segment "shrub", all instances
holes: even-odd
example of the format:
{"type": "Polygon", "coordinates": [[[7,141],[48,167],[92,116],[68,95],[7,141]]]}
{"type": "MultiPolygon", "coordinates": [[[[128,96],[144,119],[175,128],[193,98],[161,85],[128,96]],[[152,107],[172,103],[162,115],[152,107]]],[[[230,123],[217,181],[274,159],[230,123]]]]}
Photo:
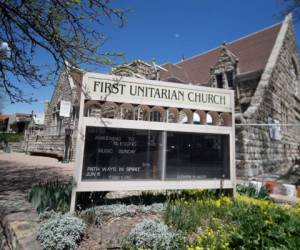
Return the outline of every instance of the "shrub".
{"type": "Polygon", "coordinates": [[[225,214],[229,215],[232,202],[227,196],[222,196],[218,199],[208,196],[204,196],[206,197],[194,200],[187,200],[181,199],[167,202],[165,217],[167,224],[171,224],[178,230],[187,231],[191,232],[196,230],[200,225],[207,225],[210,218],[221,216],[225,214]]]}
{"type": "Polygon", "coordinates": [[[221,250],[227,250],[231,249],[230,246],[231,236],[235,230],[235,226],[233,224],[227,223],[219,219],[212,219],[209,224],[209,226],[201,230],[201,231],[198,235],[195,241],[192,245],[188,247],[188,250],[208,249],[221,250]]]}
{"type": "Polygon", "coordinates": [[[137,212],[146,213],[156,212],[156,213],[164,211],[164,205],[159,203],[155,203],[149,206],[139,205],[140,206],[134,205],[116,204],[99,206],[90,208],[81,212],[80,216],[86,219],[89,223],[93,223],[100,224],[102,223],[104,217],[113,217],[130,216],[134,216],[137,212]]]}
{"type": "Polygon", "coordinates": [[[64,250],[75,249],[77,245],[81,239],[83,235],[85,230],[85,226],[84,222],[80,219],[69,214],[65,214],[63,215],[59,215],[52,217],[44,223],[39,226],[37,234],[37,239],[41,242],[41,246],[45,249],[50,250],[64,250]]]}
{"type": "Polygon", "coordinates": [[[299,238],[300,232],[300,211],[299,206],[284,206],[278,205],[270,201],[252,198],[247,196],[238,196],[233,200],[223,196],[216,198],[206,198],[189,201],[182,199],[169,201],[166,211],[166,222],[174,227],[188,232],[190,236],[190,249],[254,249],[300,249],[300,242],[299,238]]]}
{"type": "Polygon", "coordinates": [[[0,133],[0,142],[3,141],[8,143],[19,142],[23,140],[24,138],[24,134],[22,133],[0,133]]]}
{"type": "Polygon", "coordinates": [[[299,239],[300,231],[300,214],[291,208],[277,205],[269,201],[255,199],[244,196],[237,197],[237,198],[232,210],[232,221],[236,222],[238,226],[238,230],[233,234],[231,246],[237,249],[242,249],[240,246],[244,247],[243,249],[300,249],[300,243],[299,239]]]}
{"type": "Polygon", "coordinates": [[[184,237],[177,233],[172,232],[168,226],[158,221],[150,220],[144,220],[133,228],[123,246],[126,249],[152,249],[163,250],[184,249],[184,237]]]}
{"type": "Polygon", "coordinates": [[[256,198],[261,199],[270,199],[270,196],[268,190],[264,187],[262,186],[258,191],[254,184],[250,183],[251,184],[245,185],[238,184],[237,187],[237,192],[242,195],[247,195],[247,196],[256,198]]]}
{"type": "Polygon", "coordinates": [[[33,186],[29,194],[29,200],[34,208],[40,213],[47,210],[51,210],[65,212],[69,210],[71,196],[72,188],[72,183],[63,183],[57,180],[58,181],[51,181],[44,183],[40,183],[33,186]]]}

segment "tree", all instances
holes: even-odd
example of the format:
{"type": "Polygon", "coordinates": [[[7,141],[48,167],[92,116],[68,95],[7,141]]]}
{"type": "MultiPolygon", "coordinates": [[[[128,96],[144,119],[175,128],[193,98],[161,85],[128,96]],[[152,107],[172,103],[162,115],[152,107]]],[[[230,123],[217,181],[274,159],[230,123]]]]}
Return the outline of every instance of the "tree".
{"type": "Polygon", "coordinates": [[[124,23],[124,11],[113,7],[110,0],[8,0],[0,0],[0,43],[7,43],[10,51],[9,56],[0,58],[0,88],[4,88],[12,103],[13,102],[32,102],[32,98],[25,97],[23,92],[18,83],[25,82],[34,88],[47,85],[53,82],[58,75],[61,68],[77,68],[83,65],[110,65],[115,57],[121,54],[114,52],[105,52],[101,51],[102,46],[106,39],[105,35],[98,30],[107,20],[122,27],[124,23]],[[41,65],[36,59],[40,52],[50,55],[54,62],[52,65],[41,65]]]}
{"type": "Polygon", "coordinates": [[[297,22],[299,22],[300,20],[300,0],[281,0],[281,2],[283,6],[283,11],[281,11],[281,15],[279,16],[283,17],[290,13],[293,13],[294,20],[297,22]]]}
{"type": "Polygon", "coordinates": [[[5,97],[3,88],[0,87],[0,114],[2,114],[4,108],[5,102],[5,97]]]}

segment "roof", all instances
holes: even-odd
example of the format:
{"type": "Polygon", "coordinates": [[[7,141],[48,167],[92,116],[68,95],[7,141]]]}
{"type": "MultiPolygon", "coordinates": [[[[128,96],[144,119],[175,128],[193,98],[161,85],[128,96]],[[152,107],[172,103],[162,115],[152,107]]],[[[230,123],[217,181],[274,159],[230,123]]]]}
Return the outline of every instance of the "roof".
{"type": "Polygon", "coordinates": [[[9,115],[2,114],[2,116],[0,113],[0,120],[4,120],[9,119],[9,115]]]}
{"type": "MultiPolygon", "coordinates": [[[[227,49],[231,52],[238,58],[239,74],[258,71],[264,69],[265,67],[274,45],[282,24],[280,23],[246,36],[226,44],[227,49]]],[[[171,78],[175,78],[183,82],[188,82],[201,85],[206,84],[209,80],[210,69],[215,65],[220,54],[221,46],[208,51],[185,60],[175,64],[171,67],[172,64],[165,64],[161,66],[168,70],[167,72],[161,71],[161,80],[167,80],[171,78]]]]}
{"type": "Polygon", "coordinates": [[[189,82],[189,79],[187,74],[184,69],[180,66],[172,64],[169,63],[169,64],[162,65],[164,66],[162,67],[168,71],[161,71],[160,73],[162,78],[163,76],[164,80],[172,81],[176,81],[176,80],[183,83],[184,82],[189,82]]]}
{"type": "Polygon", "coordinates": [[[17,113],[15,114],[16,120],[16,122],[30,122],[31,120],[31,114],[21,113],[17,113]]]}

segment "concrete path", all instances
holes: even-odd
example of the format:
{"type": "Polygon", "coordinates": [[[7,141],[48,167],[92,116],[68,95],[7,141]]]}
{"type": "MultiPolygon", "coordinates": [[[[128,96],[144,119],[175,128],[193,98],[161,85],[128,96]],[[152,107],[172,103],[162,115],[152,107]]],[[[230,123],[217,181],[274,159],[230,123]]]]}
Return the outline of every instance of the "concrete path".
{"type": "Polygon", "coordinates": [[[73,163],[64,164],[52,158],[46,157],[26,155],[22,153],[12,153],[8,154],[0,151],[0,237],[0,249],[6,249],[8,244],[11,249],[26,249],[31,250],[40,249],[39,243],[35,240],[36,236],[36,229],[38,218],[36,211],[31,206],[27,200],[28,192],[33,185],[37,183],[55,179],[68,180],[73,175],[73,163]]]}

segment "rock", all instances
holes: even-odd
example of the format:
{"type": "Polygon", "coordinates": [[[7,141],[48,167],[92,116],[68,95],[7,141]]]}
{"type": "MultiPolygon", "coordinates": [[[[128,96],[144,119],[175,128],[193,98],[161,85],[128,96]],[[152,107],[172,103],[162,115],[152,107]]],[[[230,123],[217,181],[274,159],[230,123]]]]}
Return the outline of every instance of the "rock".
{"type": "Polygon", "coordinates": [[[4,217],[2,222],[4,226],[6,235],[11,249],[26,250],[40,250],[42,249],[39,243],[36,239],[36,233],[38,217],[34,211],[29,212],[22,212],[10,214],[4,217]]]}
{"type": "Polygon", "coordinates": [[[0,225],[0,249],[3,250],[10,250],[7,244],[7,241],[2,227],[0,225]]]}

